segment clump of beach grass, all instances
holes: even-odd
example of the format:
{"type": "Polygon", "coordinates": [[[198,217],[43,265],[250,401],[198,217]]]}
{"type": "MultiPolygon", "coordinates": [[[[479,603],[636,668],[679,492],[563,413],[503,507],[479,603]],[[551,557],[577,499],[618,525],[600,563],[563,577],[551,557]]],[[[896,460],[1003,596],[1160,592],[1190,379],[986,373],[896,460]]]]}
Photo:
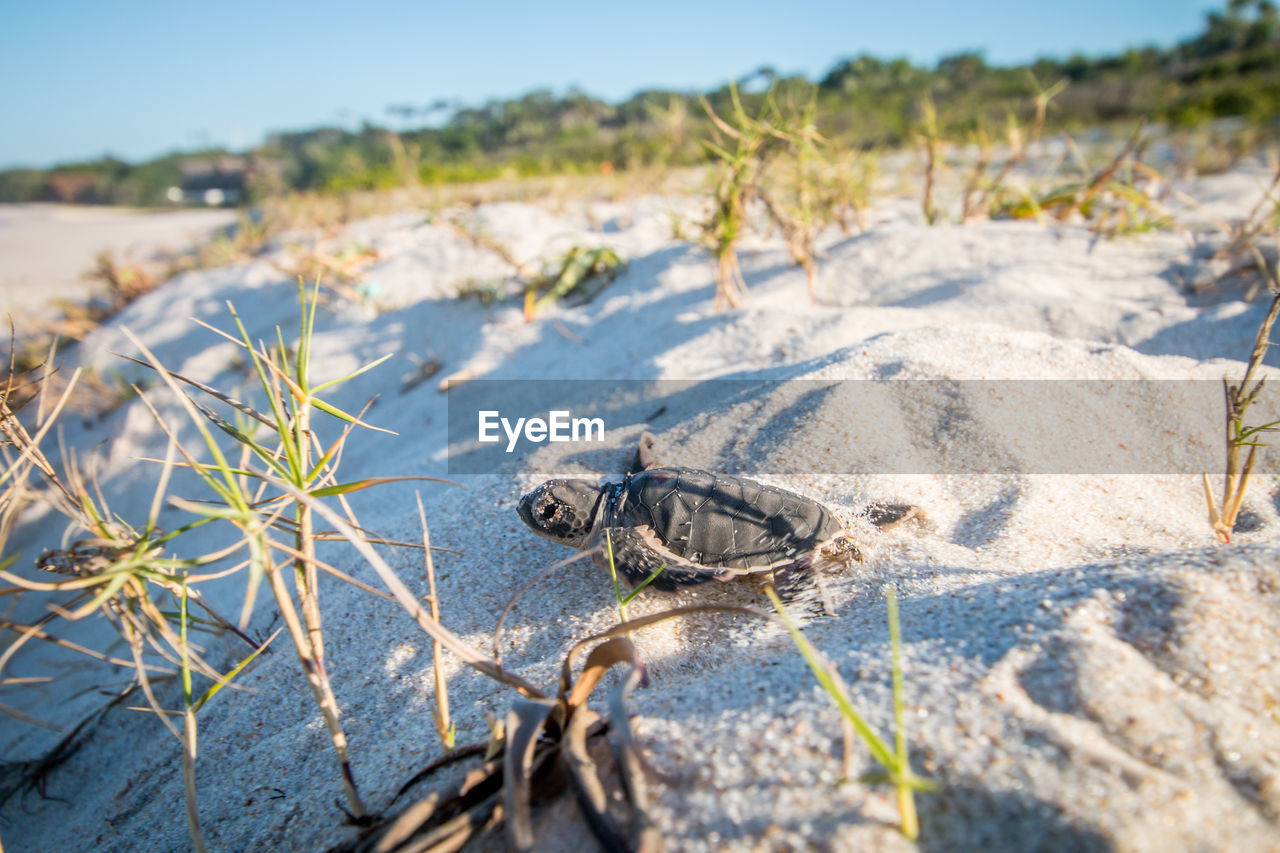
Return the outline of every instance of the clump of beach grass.
{"type": "Polygon", "coordinates": [[[99,252],[95,259],[95,267],[84,276],[88,279],[101,282],[107,286],[109,298],[113,313],[154,289],[160,283],[153,274],[141,265],[124,263],[116,260],[110,251],[99,252]]]}
{"type": "Polygon", "coordinates": [[[867,229],[867,212],[871,204],[876,182],[880,172],[876,151],[861,151],[854,149],[838,149],[827,156],[830,166],[828,177],[835,199],[835,204],[832,213],[835,222],[846,235],[867,229]]]}
{"type": "MultiPolygon", "coordinates": [[[[309,293],[299,280],[301,330],[292,360],[279,329],[275,350],[253,342],[233,306],[229,306],[239,337],[205,326],[245,349],[268,401],[268,415],[215,390],[168,372],[139,339],[129,337],[179,400],[198,429],[213,462],[200,464],[192,453],[177,445],[186,463],[218,498],[213,505],[183,501],[179,505],[198,515],[231,522],[242,536],[236,547],[247,551],[247,558],[235,568],[249,570],[240,621],[242,627],[248,622],[260,584],[265,580],[272,593],[329,734],[337,759],[348,807],[356,818],[366,813],[352,773],[348,749],[326,663],[318,580],[321,569],[353,582],[340,571],[317,560],[312,504],[297,499],[297,494],[337,498],[351,518],[355,518],[343,496],[382,483],[423,477],[374,478],[342,483],[338,478],[338,464],[346,441],[356,426],[378,429],[326,402],[320,394],[385,362],[387,355],[339,379],[312,385],[311,356],[319,283],[309,293]],[[234,424],[189,398],[178,383],[190,384],[224,402],[256,425],[234,424]],[[341,434],[325,447],[311,424],[317,411],[344,423],[341,434]],[[232,438],[240,451],[240,460],[233,465],[212,435],[210,425],[232,438]],[[265,442],[253,436],[264,425],[271,440],[265,442]],[[291,545],[271,535],[283,531],[291,545]],[[292,592],[285,576],[293,579],[292,592]]],[[[158,423],[172,439],[176,431],[152,408],[158,423]]]]}
{"type": "Polygon", "coordinates": [[[544,271],[525,284],[524,301],[524,314],[526,322],[531,322],[539,311],[556,302],[572,302],[583,303],[589,301],[613,281],[625,270],[626,264],[614,249],[606,247],[591,247],[576,245],[548,264],[544,271]]]}
{"type": "Polygon", "coordinates": [[[1159,202],[1160,195],[1169,185],[1158,171],[1143,161],[1144,141],[1144,123],[1139,123],[1122,146],[1104,165],[1094,167],[1070,137],[1066,137],[1081,177],[1043,192],[1023,192],[1019,198],[1004,197],[992,205],[992,218],[1033,218],[1043,221],[1083,223],[1099,236],[1112,237],[1170,228],[1174,224],[1159,202]]]}
{"type": "Polygon", "coordinates": [[[937,108],[931,96],[927,95],[921,99],[920,106],[921,115],[920,126],[916,134],[916,141],[924,157],[924,165],[921,207],[925,222],[930,225],[938,224],[942,215],[936,203],[935,194],[943,158],[944,142],[938,119],[937,108]]]}
{"type": "Polygon", "coordinates": [[[26,641],[37,639],[72,646],[45,630],[54,619],[79,619],[98,613],[110,620],[133,653],[130,665],[151,709],[183,745],[184,783],[188,794],[187,813],[193,846],[203,849],[194,784],[198,712],[264,648],[245,633],[262,582],[270,588],[332,742],[350,812],[358,818],[366,813],[351,770],[348,750],[326,664],[318,580],[321,570],[383,596],[316,557],[316,543],[333,535],[315,528],[313,507],[323,499],[337,499],[353,527],[346,528],[362,542],[397,545],[360,529],[345,495],[390,481],[434,479],[425,477],[367,478],[343,483],[337,475],[343,449],[354,428],[371,426],[325,401],[324,392],[377,366],[384,358],[340,378],[321,383],[311,381],[311,354],[320,286],[309,290],[299,281],[301,328],[296,346],[288,347],[279,329],[275,347],[253,342],[234,308],[229,305],[239,336],[217,332],[244,349],[267,399],[266,414],[209,386],[168,371],[141,341],[124,330],[144,358],[131,360],[154,369],[196,426],[212,462],[202,462],[177,440],[177,431],[143,393],[141,397],[170,443],[158,479],[147,520],[135,528],[110,511],[99,487],[90,488],[72,460],[66,482],[39,449],[81,374],[76,371],[51,411],[37,413],[37,432],[30,435],[5,400],[2,421],[7,445],[0,530],[6,538],[26,492],[25,479],[35,470],[48,482],[47,500],[91,537],[43,555],[37,565],[67,577],[56,582],[33,581],[8,571],[18,555],[5,555],[0,577],[14,585],[0,593],[73,593],[73,599],[31,625],[4,625],[19,637],[0,654],[0,672],[26,641]],[[229,631],[241,637],[253,650],[224,675],[208,663],[191,640],[191,630],[229,631]],[[245,571],[246,585],[238,627],[202,605],[198,584],[245,571]],[[237,533],[234,543],[213,553],[167,557],[168,549],[183,549],[183,533],[211,523],[230,523],[237,533]],[[214,493],[215,501],[198,502],[167,495],[170,474],[175,467],[189,468],[214,493]],[[157,676],[181,679],[182,709],[165,709],[153,687],[157,676]],[[160,507],[166,502],[188,513],[188,521],[168,532],[156,526],[160,507]],[[199,390],[235,410],[235,424],[189,396],[183,386],[199,390]],[[323,444],[314,420],[318,412],[343,424],[337,437],[323,444]],[[213,432],[231,437],[239,459],[225,453],[213,432]],[[203,606],[209,618],[194,618],[191,604],[203,606]],[[150,662],[150,653],[169,662],[169,669],[150,662]],[[167,596],[175,605],[165,610],[156,595],[167,596]],[[209,686],[197,690],[196,677],[208,680],[209,686]],[[182,717],[181,731],[168,719],[182,717]]]}
{"type": "Polygon", "coordinates": [[[1192,284],[1195,290],[1206,290],[1233,276],[1255,276],[1245,296],[1245,301],[1251,301],[1262,287],[1270,284],[1271,278],[1263,244],[1269,236],[1273,241],[1280,232],[1280,160],[1274,164],[1274,176],[1248,214],[1240,221],[1226,227],[1227,241],[1213,254],[1213,260],[1224,264],[1226,268],[1208,280],[1192,284]]]}
{"type": "Polygon", "coordinates": [[[1020,120],[1013,106],[1009,106],[1004,134],[1006,151],[996,167],[992,138],[980,116],[968,132],[967,145],[953,139],[954,127],[942,118],[930,94],[920,99],[914,139],[923,159],[920,204],[924,221],[933,226],[951,221],[950,206],[937,199],[949,173],[949,162],[958,158],[950,152],[973,151],[966,178],[960,182],[958,203],[959,223],[1001,219],[1034,219],[1046,223],[1079,223],[1106,238],[1171,228],[1175,224],[1160,201],[1171,192],[1170,182],[1143,158],[1146,146],[1145,121],[1139,121],[1124,143],[1102,164],[1091,163],[1088,154],[1064,131],[1059,136],[1069,155],[1046,165],[1052,183],[1031,185],[1012,179],[1030,161],[1034,148],[1044,137],[1048,113],[1068,84],[1064,79],[1046,87],[1030,73],[1030,119],[1020,120]]]}
{"type": "MultiPolygon", "coordinates": [[[[816,238],[821,229],[835,220],[841,203],[851,200],[849,191],[857,185],[836,179],[826,153],[827,140],[818,130],[817,94],[815,90],[794,116],[783,120],[783,128],[778,134],[784,141],[782,152],[772,165],[774,180],[765,182],[757,193],[769,216],[782,232],[793,263],[803,268],[811,304],[818,305],[816,255],[816,238]]],[[[852,201],[855,211],[862,209],[858,201],[852,201]]]]}
{"type": "Polygon", "coordinates": [[[460,297],[476,298],[483,304],[492,304],[518,294],[523,298],[523,311],[526,322],[532,322],[538,313],[557,302],[582,304],[591,300],[626,270],[626,263],[616,250],[603,246],[574,245],[543,263],[521,261],[506,244],[491,234],[476,220],[468,222],[456,216],[438,216],[429,221],[463,238],[474,246],[491,252],[512,268],[513,274],[503,282],[485,282],[472,279],[462,284],[457,292],[460,297]]]}
{"type": "Polygon", "coordinates": [[[993,175],[988,176],[991,157],[989,136],[981,126],[976,132],[979,154],[965,187],[962,204],[961,222],[988,217],[992,206],[1007,193],[1006,182],[1015,169],[1023,165],[1031,148],[1040,141],[1049,108],[1054,98],[1068,86],[1065,78],[1048,87],[1042,86],[1035,76],[1027,72],[1036,91],[1033,97],[1033,115],[1029,127],[1024,128],[1011,109],[1007,117],[1006,136],[1009,151],[999,169],[993,175]]]}
{"type": "Polygon", "coordinates": [[[713,125],[714,138],[702,142],[716,160],[711,214],[701,225],[701,239],[715,261],[716,294],[714,304],[716,311],[739,306],[747,290],[737,254],[737,246],[747,224],[749,205],[757,193],[759,171],[763,167],[769,143],[775,138],[774,125],[776,110],[771,100],[767,100],[759,116],[753,117],[746,112],[736,87],[730,86],[732,111],[729,121],[718,115],[706,99],[702,97],[702,105],[713,125]]]}
{"type": "MultiPolygon", "coordinates": [[[[29,625],[3,620],[0,626],[15,636],[0,655],[0,673],[24,645],[33,640],[57,645],[133,671],[135,683],[100,712],[115,706],[136,687],[144,692],[150,707],[182,744],[188,823],[194,849],[206,849],[195,802],[194,773],[197,711],[216,693],[232,681],[265,646],[236,631],[255,650],[224,676],[206,662],[189,640],[190,625],[215,633],[234,629],[187,586],[199,561],[164,556],[165,546],[192,526],[165,533],[156,523],[174,461],[172,442],[144,524],[135,528],[111,511],[96,482],[91,489],[76,464],[68,461],[65,475],[59,472],[42,452],[40,445],[70,397],[80,373],[75,372],[51,410],[37,412],[35,435],[29,433],[6,399],[0,402],[0,426],[5,438],[4,492],[0,494],[0,553],[4,552],[17,513],[32,496],[27,479],[36,471],[47,486],[40,498],[69,519],[73,527],[91,535],[66,548],[46,550],[35,563],[41,569],[67,578],[56,582],[35,581],[9,572],[20,555],[8,554],[0,564],[0,577],[11,585],[0,590],[3,595],[72,593],[71,599],[50,605],[52,611],[29,625]],[[72,621],[98,614],[105,617],[128,646],[131,658],[115,658],[61,639],[46,629],[58,619],[72,621]],[[157,700],[153,683],[173,677],[173,669],[146,660],[149,652],[180,668],[184,694],[183,731],[179,732],[157,700]],[[213,685],[197,698],[192,691],[193,671],[210,680],[213,685]],[[198,619],[189,614],[189,601],[200,605],[210,618],[198,619]],[[163,609],[163,598],[180,601],[177,613],[163,609]]],[[[79,746],[82,729],[102,715],[95,711],[45,757],[16,765],[16,778],[5,786],[4,798],[25,787],[43,785],[44,776],[79,746]]],[[[0,711],[27,723],[48,726],[43,720],[2,705],[0,711]]],[[[0,683],[21,684],[48,679],[5,678],[0,683]]]]}

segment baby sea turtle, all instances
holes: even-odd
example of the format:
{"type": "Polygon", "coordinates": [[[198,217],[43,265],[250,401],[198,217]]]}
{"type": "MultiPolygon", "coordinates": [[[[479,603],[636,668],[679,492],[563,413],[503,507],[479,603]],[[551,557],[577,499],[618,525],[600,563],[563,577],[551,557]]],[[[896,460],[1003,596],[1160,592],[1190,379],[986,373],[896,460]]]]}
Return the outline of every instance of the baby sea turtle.
{"type": "MultiPolygon", "coordinates": [[[[620,483],[600,483],[579,479],[549,480],[523,497],[517,509],[521,518],[535,533],[570,547],[593,550],[593,560],[602,567],[609,568],[608,541],[617,571],[634,587],[657,573],[650,584],[666,591],[704,582],[773,572],[778,589],[806,586],[814,567],[862,560],[853,532],[846,528],[830,509],[807,497],[748,479],[682,467],[662,467],[652,456],[652,436],[644,435],[634,468],[620,483]]],[[[917,507],[879,503],[863,511],[868,521],[884,529],[918,514],[917,507]]]]}

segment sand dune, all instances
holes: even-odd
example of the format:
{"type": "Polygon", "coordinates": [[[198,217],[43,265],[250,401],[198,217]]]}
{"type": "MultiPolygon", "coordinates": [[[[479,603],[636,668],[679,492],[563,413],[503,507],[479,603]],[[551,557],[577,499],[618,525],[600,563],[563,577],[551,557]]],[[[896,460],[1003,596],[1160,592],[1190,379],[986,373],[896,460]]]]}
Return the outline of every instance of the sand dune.
{"type": "MultiPolygon", "coordinates": [[[[809,623],[808,636],[840,666],[866,716],[884,732],[892,724],[882,584],[894,583],[901,599],[911,740],[918,768],[944,787],[920,798],[923,849],[1280,849],[1280,662],[1280,555],[1274,465],[1254,482],[1235,546],[1214,547],[1193,472],[1071,475],[1018,468],[987,475],[939,455],[927,473],[822,473],[798,464],[841,436],[849,411],[824,397],[798,418],[772,418],[788,406],[676,412],[647,424],[679,462],[766,479],[850,513],[879,498],[922,506],[929,520],[869,541],[867,563],[828,579],[836,615],[809,623]]],[[[751,299],[740,311],[712,313],[712,269],[704,252],[672,237],[671,210],[688,211],[688,201],[645,198],[631,202],[570,205],[556,213],[533,204],[482,205],[476,215],[521,258],[535,259],[572,244],[611,245],[631,261],[627,272],[592,302],[525,322],[518,307],[450,298],[466,279],[502,276],[502,262],[413,213],[353,225],[349,238],[373,246],[380,259],[362,272],[369,296],[362,305],[332,299],[321,313],[314,355],[322,381],[389,352],[391,360],[335,394],[337,404],[355,408],[379,394],[368,420],[398,433],[356,436],[343,462],[348,475],[447,474],[447,401],[432,382],[410,383],[422,361],[439,358],[443,373],[498,379],[716,380],[1027,379],[1216,379],[1241,372],[1266,302],[1189,299],[1185,285],[1203,261],[1193,235],[1166,232],[1102,242],[1081,228],[1005,222],[930,228],[900,204],[875,211],[867,234],[826,234],[819,290],[836,305],[813,307],[779,240],[754,240],[742,258],[751,299]]],[[[748,621],[701,619],[641,636],[652,685],[636,694],[636,732],[656,765],[678,780],[654,785],[656,819],[674,850],[780,848],[827,839],[832,849],[903,849],[888,788],[841,784],[838,716],[783,633],[748,621]]],[[[350,836],[332,802],[341,794],[331,750],[284,638],[241,679],[252,692],[220,696],[202,715],[198,777],[202,817],[213,849],[322,849],[350,836]]],[[[93,742],[47,778],[49,801],[33,795],[7,806],[1,832],[10,850],[183,848],[179,746],[151,716],[118,714],[93,742]]],[[[396,606],[334,581],[323,588],[330,665],[363,794],[376,807],[439,752],[431,724],[431,644],[396,606]]],[[[514,512],[515,501],[551,471],[616,478],[645,422],[618,423],[601,449],[532,456],[516,473],[467,476],[459,488],[420,483],[434,542],[464,552],[437,557],[445,624],[484,647],[503,602],[524,578],[569,553],[528,533],[514,512]]],[[[296,328],[296,286],[279,273],[280,248],[249,264],[186,274],[139,300],[88,339],[73,357],[88,365],[143,376],[110,354],[133,351],[121,329],[130,328],[173,370],[231,391],[250,382],[232,346],[189,321],[193,317],[227,328],[227,298],[261,338],[296,328]]],[[[506,664],[537,683],[552,684],[566,648],[616,619],[611,584],[588,564],[568,567],[521,604],[505,636],[506,664]]],[[[120,515],[146,513],[153,475],[136,457],[162,455],[165,442],[141,404],[129,402],[99,418],[67,422],[67,442],[86,451],[102,442],[100,476],[120,515]]],[[[512,695],[451,661],[445,662],[461,743],[486,739],[485,711],[504,712],[512,695]]],[[[418,536],[411,486],[391,486],[353,496],[361,519],[393,540],[418,536]]],[[[64,726],[103,700],[74,690],[102,681],[102,673],[69,672],[56,687],[6,700],[64,726]]],[[[1266,177],[1248,171],[1195,182],[1216,216],[1247,213],[1266,177]]],[[[1190,431],[1192,420],[1154,419],[1138,398],[1120,413],[1142,439],[1190,431]]],[[[57,735],[5,721],[0,756],[36,756],[57,735]]],[[[1008,438],[994,425],[969,422],[960,453],[1006,455],[1008,438]]],[[[60,523],[34,517],[17,542],[29,554],[57,540],[60,523]]],[[[684,595],[693,600],[758,602],[750,584],[719,584],[684,595]]],[[[39,675],[58,657],[43,647],[13,662],[12,675],[39,675]]],[[[418,558],[405,552],[392,561],[418,595],[427,591],[418,558]]],[[[349,549],[325,553],[363,581],[377,582],[349,549]]],[[[209,590],[218,607],[236,612],[239,586],[209,590]]],[[[907,427],[867,436],[891,449],[907,439],[907,427]]],[[[580,829],[560,824],[544,843],[553,850],[580,829]]],[[[664,608],[671,599],[656,594],[638,599],[638,613],[664,608]]],[[[261,604],[252,625],[268,630],[273,608],[261,604]]],[[[198,496],[199,485],[179,477],[173,493],[198,496]]],[[[920,418],[946,415],[925,399],[920,418]]],[[[177,406],[155,393],[176,424],[177,406]]],[[[856,773],[876,769],[863,752],[856,773]]]]}
{"type": "Polygon", "coordinates": [[[85,280],[84,273],[93,268],[96,254],[110,250],[119,262],[136,263],[147,261],[160,250],[179,251],[209,238],[215,230],[235,222],[235,212],[222,210],[194,210],[155,212],[128,209],[48,204],[0,205],[0,315],[33,315],[48,319],[51,314],[47,304],[54,300],[81,300],[101,292],[101,287],[85,280]]]}

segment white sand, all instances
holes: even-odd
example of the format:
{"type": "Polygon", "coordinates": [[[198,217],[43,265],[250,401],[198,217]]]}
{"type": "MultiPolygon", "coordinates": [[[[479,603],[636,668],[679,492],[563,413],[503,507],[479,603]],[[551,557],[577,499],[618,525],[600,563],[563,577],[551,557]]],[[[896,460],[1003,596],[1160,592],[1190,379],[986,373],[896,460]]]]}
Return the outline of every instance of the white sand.
{"type": "MultiPolygon", "coordinates": [[[[917,767],[944,787],[920,798],[923,849],[1280,849],[1280,660],[1280,579],[1274,473],[1255,481],[1246,504],[1251,525],[1230,548],[1213,547],[1195,476],[811,475],[767,478],[851,513],[872,499],[895,498],[924,506],[930,524],[885,536],[864,568],[830,579],[838,615],[809,624],[809,637],[839,665],[865,714],[885,733],[892,724],[882,583],[895,583],[901,597],[911,738],[917,767]]],[[[1007,223],[928,228],[904,204],[885,204],[864,236],[827,235],[821,287],[843,307],[809,307],[802,278],[775,241],[752,241],[742,261],[752,294],[743,310],[711,313],[711,270],[704,252],[672,240],[668,201],[644,199],[558,213],[519,203],[480,208],[489,229],[530,260],[575,241],[614,246],[632,260],[630,270],[591,304],[524,323],[516,307],[487,308],[446,298],[457,282],[501,273],[501,263],[413,215],[387,217],[352,227],[381,257],[365,274],[384,312],[339,303],[322,312],[315,356],[321,373],[336,376],[386,352],[395,357],[335,397],[348,407],[380,393],[369,420],[401,434],[355,436],[342,464],[350,476],[444,472],[445,399],[430,381],[401,394],[419,359],[440,358],[444,370],[502,378],[881,378],[1217,378],[1241,368],[1266,305],[1187,300],[1180,281],[1196,269],[1185,235],[1166,233],[1102,243],[1076,228],[1007,223]]],[[[828,840],[832,849],[905,849],[887,788],[839,785],[837,715],[784,635],[746,621],[701,619],[642,637],[654,684],[636,695],[636,730],[657,765],[684,783],[655,785],[657,820],[674,849],[781,848],[828,840]]],[[[200,715],[200,809],[213,850],[317,850],[351,836],[333,802],[341,795],[331,751],[286,639],[241,678],[254,693],[222,694],[200,715]]],[[[9,851],[184,848],[179,746],[152,717],[117,713],[90,744],[47,778],[50,801],[31,795],[6,807],[0,830],[9,851]]],[[[332,581],[322,591],[330,665],[363,794],[375,809],[439,752],[431,722],[431,646],[398,607],[332,581]]],[[[470,476],[460,488],[422,487],[435,543],[465,551],[437,558],[446,624],[486,649],[500,606],[520,581],[568,552],[527,532],[513,503],[544,476],[529,470],[517,477],[470,476]]],[[[172,369],[227,389],[248,383],[230,348],[186,318],[228,325],[222,301],[232,299],[257,336],[295,327],[296,292],[266,257],[247,265],[186,275],[142,299],[84,343],[85,363],[116,366],[110,351],[130,351],[118,328],[134,329],[172,369]]],[[[611,586],[591,565],[576,565],[525,600],[505,636],[505,664],[549,686],[569,645],[615,619],[611,586]]],[[[138,517],[150,501],[150,471],[133,459],[163,453],[157,431],[140,405],[130,404],[94,423],[68,422],[68,442],[86,450],[106,439],[99,474],[120,515],[138,517]]],[[[680,460],[751,475],[752,457],[734,453],[741,422],[713,414],[659,426],[660,437],[680,460]]],[[[462,743],[485,738],[484,712],[504,713],[512,694],[448,660],[450,692],[462,743]]],[[[60,687],[1,698],[64,727],[103,700],[73,689],[124,677],[59,669],[60,687]]],[[[392,486],[355,495],[362,522],[395,539],[418,535],[410,486],[392,486]]],[[[1245,213],[1264,184],[1262,172],[1203,179],[1188,189],[1211,199],[1215,216],[1245,213]]],[[[6,720],[0,730],[0,757],[37,756],[57,735],[6,720]]],[[[605,452],[562,462],[566,471],[616,476],[639,423],[605,452]]],[[[753,602],[750,585],[713,585],[686,598],[753,602]]],[[[44,675],[57,655],[37,647],[6,675],[44,675]]],[[[35,554],[60,528],[36,519],[20,545],[35,554]]],[[[427,591],[418,557],[392,557],[411,589],[427,591]]],[[[794,453],[791,434],[763,427],[754,445],[794,453]]],[[[348,549],[325,552],[359,578],[377,582],[348,549]]],[[[1128,416],[1153,431],[1180,430],[1180,423],[1150,422],[1138,403],[1128,416]]],[[[210,595],[234,614],[239,590],[229,584],[210,595]]],[[[819,406],[809,423],[837,423],[842,412],[819,406]]],[[[999,437],[979,431],[977,446],[1000,452],[999,437]]],[[[268,629],[273,609],[264,601],[253,626],[268,629]]],[[[659,610],[671,599],[650,595],[637,608],[659,610]]],[[[198,487],[180,479],[173,492],[200,497],[198,487]]]]}
{"type": "Polygon", "coordinates": [[[110,251],[118,262],[134,264],[150,261],[161,251],[177,252],[208,239],[215,230],[235,222],[234,210],[190,210],[159,212],[119,208],[46,204],[0,205],[0,318],[12,314],[19,318],[32,315],[48,320],[52,314],[48,304],[54,300],[82,300],[101,293],[104,285],[86,280],[83,273],[93,268],[98,252],[110,251]]]}

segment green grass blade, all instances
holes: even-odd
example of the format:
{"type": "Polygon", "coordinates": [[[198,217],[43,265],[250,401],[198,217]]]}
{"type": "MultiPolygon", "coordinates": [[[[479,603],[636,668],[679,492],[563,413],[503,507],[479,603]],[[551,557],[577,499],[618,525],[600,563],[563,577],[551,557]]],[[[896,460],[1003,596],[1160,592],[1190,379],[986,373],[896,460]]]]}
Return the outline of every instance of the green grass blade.
{"type": "Polygon", "coordinates": [[[609,567],[616,598],[619,610],[620,620],[624,622],[627,621],[624,598],[619,581],[615,563],[611,537],[611,529],[606,527],[605,533],[607,552],[609,567]]]}
{"type": "Polygon", "coordinates": [[[660,567],[653,572],[640,584],[631,591],[621,603],[624,607],[628,604],[642,591],[651,583],[667,568],[667,564],[663,563],[660,567]]]}
{"type": "MultiPolygon", "coordinates": [[[[193,402],[197,409],[212,423],[220,430],[238,442],[248,447],[265,463],[283,477],[289,476],[289,470],[275,458],[275,454],[256,442],[251,436],[203,405],[193,402]]],[[[225,474],[237,472],[241,470],[218,464],[213,467],[225,474]]]]}
{"type": "Polygon", "coordinates": [[[117,593],[120,589],[130,578],[131,574],[126,571],[113,575],[101,592],[71,615],[72,620],[97,609],[110,598],[117,593]]]}
{"type": "Polygon", "coordinates": [[[269,553],[264,544],[262,535],[258,533],[253,533],[246,536],[249,549],[249,576],[238,622],[238,627],[242,630],[246,629],[255,604],[258,591],[265,576],[269,558],[269,553]]]}
{"type": "Polygon", "coordinates": [[[893,692],[897,770],[893,775],[892,783],[896,787],[902,834],[909,839],[917,839],[919,832],[919,823],[914,801],[913,789],[910,783],[913,777],[910,767],[905,730],[905,704],[903,696],[903,681],[901,659],[901,637],[896,592],[892,586],[886,586],[886,597],[888,628],[890,635],[892,684],[893,692]]]}
{"type": "Polygon", "coordinates": [[[286,412],[264,365],[262,359],[233,304],[228,302],[228,308],[250,358],[259,377],[259,381],[267,396],[275,423],[273,429],[281,437],[292,476],[291,482],[298,482],[302,474],[300,461],[296,456],[296,449],[286,438],[289,434],[290,418],[286,412]]]}
{"type": "Polygon", "coordinates": [[[192,706],[192,710],[198,711],[224,687],[231,683],[234,678],[271,644],[274,639],[284,630],[283,627],[278,629],[262,644],[225,675],[207,689],[195,702],[192,706]]]}
{"type": "Polygon", "coordinates": [[[846,692],[840,688],[814,649],[790,617],[776,591],[766,586],[765,591],[819,683],[867,745],[874,759],[893,775],[899,772],[896,757],[891,749],[854,708],[846,692]]]}
{"type": "Polygon", "coordinates": [[[410,481],[423,481],[438,482],[456,486],[461,485],[456,482],[442,478],[423,476],[400,476],[396,477],[373,477],[341,484],[337,484],[308,491],[311,496],[317,498],[349,494],[367,488],[388,483],[410,481]]]}
{"type": "Polygon", "coordinates": [[[720,159],[727,162],[731,162],[735,159],[735,155],[731,154],[723,148],[707,140],[703,140],[703,145],[706,147],[720,159]]]}
{"type": "Polygon", "coordinates": [[[179,625],[181,677],[184,701],[184,705],[188,710],[192,709],[192,683],[189,659],[188,630],[188,588],[186,578],[183,578],[180,588],[180,596],[179,625]]]}
{"type": "Polygon", "coordinates": [[[299,386],[305,393],[310,393],[308,386],[312,336],[314,329],[316,303],[318,302],[319,275],[317,276],[312,299],[308,300],[304,279],[299,275],[298,282],[301,325],[295,372],[299,386]]]}
{"type": "Polygon", "coordinates": [[[382,364],[392,357],[394,353],[389,353],[359,368],[355,371],[342,377],[334,379],[324,382],[312,389],[308,389],[308,393],[315,394],[346,382],[357,377],[382,364]]]}
{"type": "Polygon", "coordinates": [[[376,431],[392,435],[397,435],[394,431],[370,424],[361,420],[356,417],[337,408],[328,403],[318,399],[312,398],[311,403],[315,408],[341,420],[376,431]]]}

